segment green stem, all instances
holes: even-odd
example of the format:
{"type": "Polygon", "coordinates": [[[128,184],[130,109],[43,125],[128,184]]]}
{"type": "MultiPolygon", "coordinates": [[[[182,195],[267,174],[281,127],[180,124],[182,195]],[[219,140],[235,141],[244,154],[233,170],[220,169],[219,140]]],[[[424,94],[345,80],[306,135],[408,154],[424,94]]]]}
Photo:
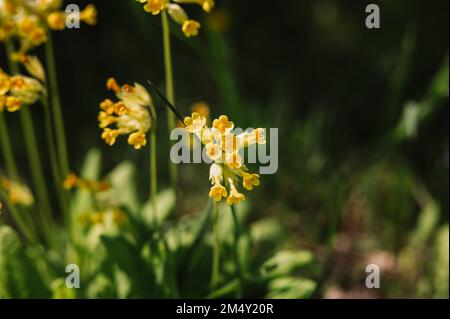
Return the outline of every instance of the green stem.
{"type": "Polygon", "coordinates": [[[3,114],[0,112],[0,142],[7,172],[10,178],[17,182],[18,180],[18,173],[11,145],[10,140],[9,134],[6,122],[3,114]]]}
{"type": "Polygon", "coordinates": [[[235,264],[237,275],[239,279],[239,288],[237,291],[237,298],[242,298],[243,292],[243,277],[239,256],[239,250],[240,230],[239,221],[234,205],[231,205],[232,216],[234,224],[234,254],[235,264]]]}
{"type": "Polygon", "coordinates": [[[219,214],[218,205],[216,201],[215,200],[213,204],[214,206],[214,217],[212,226],[213,230],[213,234],[214,238],[213,243],[213,257],[212,261],[211,284],[211,288],[214,289],[218,286],[219,278],[219,274],[220,252],[220,240],[218,226],[218,220],[219,214]]]}
{"type": "Polygon", "coordinates": [[[32,227],[29,223],[24,220],[20,214],[24,212],[18,209],[8,201],[7,196],[4,192],[0,190],[0,195],[5,198],[5,201],[8,208],[8,210],[11,214],[12,218],[17,226],[19,231],[20,231],[31,244],[37,243],[37,239],[32,227]]]}
{"type": "Polygon", "coordinates": [[[28,108],[24,107],[20,111],[22,125],[26,147],[28,157],[31,170],[32,179],[34,184],[38,200],[41,225],[45,236],[50,244],[53,233],[51,207],[50,209],[49,198],[46,189],[46,185],[44,175],[42,169],[42,165],[35,135],[35,131],[30,112],[28,108]]]}
{"type": "Polygon", "coordinates": [[[150,132],[150,160],[149,158],[150,166],[150,199],[154,215],[154,226],[156,230],[158,226],[157,211],[157,198],[156,200],[157,194],[157,141],[156,137],[157,117],[156,111],[153,104],[150,104],[149,109],[150,107],[150,111],[152,126],[150,132]]]}
{"type": "MultiPolygon", "coordinates": [[[[172,57],[171,53],[170,32],[170,28],[168,16],[165,10],[161,13],[162,19],[163,40],[164,58],[165,67],[166,83],[166,92],[167,98],[171,104],[175,103],[174,89],[173,76],[172,57]]],[[[171,185],[176,192],[177,189],[177,168],[175,164],[169,158],[169,170],[171,185]]],[[[173,113],[167,110],[167,121],[169,137],[171,132],[176,126],[175,117],[173,113]]]]}
{"type": "Polygon", "coordinates": [[[61,176],[66,177],[69,172],[68,156],[65,132],[63,116],[61,106],[55,62],[53,44],[50,30],[47,34],[48,39],[45,46],[47,71],[48,75],[50,100],[52,108],[54,125],[56,136],[59,160],[59,167],[61,176]]]}
{"type": "Polygon", "coordinates": [[[63,179],[60,174],[58,161],[57,158],[56,144],[54,139],[52,123],[50,109],[47,95],[41,99],[41,103],[43,107],[44,111],[44,117],[46,138],[48,146],[50,163],[53,179],[54,184],[60,208],[63,213],[65,223],[70,229],[70,219],[68,203],[69,201],[68,194],[62,187],[63,179]]]}
{"type": "MultiPolygon", "coordinates": [[[[39,154],[34,127],[30,112],[28,107],[23,107],[19,112],[20,114],[25,143],[30,166],[32,178],[38,201],[38,208],[40,220],[44,235],[50,245],[52,243],[51,239],[53,235],[51,211],[48,194],[47,194],[44,175],[42,169],[42,165],[39,154]]],[[[14,74],[19,74],[19,67],[17,63],[10,58],[14,50],[13,44],[10,42],[6,42],[6,50],[10,71],[14,74]]]]}
{"type": "Polygon", "coordinates": [[[154,215],[154,224],[156,228],[158,224],[157,205],[156,197],[157,195],[157,169],[156,146],[156,134],[155,129],[152,129],[150,135],[150,198],[153,211],[154,215]]]}

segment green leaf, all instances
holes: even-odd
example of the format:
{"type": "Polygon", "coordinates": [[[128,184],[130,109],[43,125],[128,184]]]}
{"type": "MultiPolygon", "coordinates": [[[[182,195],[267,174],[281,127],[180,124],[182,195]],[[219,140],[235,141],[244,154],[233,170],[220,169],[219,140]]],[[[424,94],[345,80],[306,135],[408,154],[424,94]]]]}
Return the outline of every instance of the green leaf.
{"type": "Polygon", "coordinates": [[[291,277],[282,277],[270,281],[268,285],[268,289],[267,298],[276,299],[305,299],[310,297],[314,292],[317,286],[315,282],[311,280],[307,279],[291,277]]]}
{"type": "MultiPolygon", "coordinates": [[[[176,197],[174,190],[170,188],[160,192],[157,196],[156,201],[156,211],[157,209],[156,218],[159,225],[169,218],[171,213],[174,209],[176,197]]],[[[155,219],[155,215],[152,204],[149,199],[145,204],[142,210],[143,220],[149,225],[153,225],[155,219]]]]}
{"type": "Polygon", "coordinates": [[[131,289],[133,294],[131,297],[150,297],[154,296],[155,281],[154,280],[153,269],[149,268],[141,257],[141,255],[136,246],[135,246],[121,235],[102,235],[100,239],[108,252],[108,259],[119,267],[130,279],[132,287],[131,289]]]}
{"type": "Polygon", "coordinates": [[[412,236],[412,245],[416,247],[420,246],[425,245],[430,238],[439,221],[440,213],[440,208],[438,204],[433,199],[429,199],[424,205],[421,211],[418,219],[417,226],[412,236]]]}
{"type": "Polygon", "coordinates": [[[261,267],[261,272],[264,276],[269,277],[277,277],[282,276],[291,275],[303,267],[307,266],[312,262],[314,257],[312,253],[308,251],[279,251],[271,258],[264,263],[261,267]]]}
{"type": "Polygon", "coordinates": [[[120,164],[112,171],[108,174],[107,178],[111,183],[115,198],[119,206],[124,206],[129,209],[129,211],[135,214],[138,212],[140,206],[140,202],[138,198],[138,194],[135,181],[136,175],[136,170],[133,163],[127,161],[120,164]]]}
{"type": "Polygon", "coordinates": [[[50,295],[49,291],[42,280],[32,260],[27,256],[21,241],[13,229],[8,226],[0,226],[0,297],[11,298],[48,298],[50,295]]]}

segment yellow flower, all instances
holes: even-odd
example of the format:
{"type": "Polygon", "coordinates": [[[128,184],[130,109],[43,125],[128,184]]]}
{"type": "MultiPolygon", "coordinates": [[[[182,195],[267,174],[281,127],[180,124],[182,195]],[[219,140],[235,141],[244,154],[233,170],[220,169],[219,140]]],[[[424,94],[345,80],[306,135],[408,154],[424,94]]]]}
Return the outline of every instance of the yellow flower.
{"type": "Polygon", "coordinates": [[[47,81],[46,80],[45,70],[40,61],[36,56],[28,55],[21,53],[17,54],[13,54],[12,58],[20,62],[24,66],[28,73],[34,77],[35,78],[43,82],[47,81]]]}
{"type": "Polygon", "coordinates": [[[164,4],[162,0],[147,0],[146,4],[144,6],[144,10],[154,15],[158,15],[163,9],[164,8],[164,4]]]}
{"type": "Polygon", "coordinates": [[[105,128],[103,131],[101,136],[104,141],[110,146],[114,145],[116,142],[117,138],[120,133],[119,130],[115,129],[105,128]]]}
{"type": "Polygon", "coordinates": [[[206,151],[206,153],[210,159],[214,161],[218,159],[222,156],[222,151],[221,147],[217,144],[212,143],[208,143],[205,147],[206,151]]]}
{"type": "Polygon", "coordinates": [[[230,131],[234,128],[234,126],[233,122],[229,121],[228,117],[225,115],[221,115],[219,118],[213,121],[213,127],[219,130],[220,132],[220,133],[224,134],[230,131]]]}
{"type": "Polygon", "coordinates": [[[238,169],[242,167],[243,163],[242,157],[237,153],[239,152],[234,152],[230,153],[226,153],[226,158],[225,158],[227,166],[234,169],[238,169]]]}
{"type": "Polygon", "coordinates": [[[128,139],[128,143],[133,146],[134,146],[135,149],[140,149],[144,146],[145,146],[147,142],[145,133],[139,131],[131,134],[130,135],[128,139]]]}
{"type": "Polygon", "coordinates": [[[42,84],[38,81],[36,79],[20,75],[17,75],[10,77],[10,89],[9,93],[10,95],[19,99],[21,104],[29,105],[34,104],[45,90],[42,84]]]}
{"type": "Polygon", "coordinates": [[[198,35],[201,26],[199,22],[194,20],[189,19],[189,18],[185,11],[179,4],[197,4],[201,6],[205,12],[211,12],[214,7],[214,0],[172,0],[174,1],[166,0],[135,0],[138,2],[145,5],[143,7],[145,11],[150,13],[154,15],[159,15],[164,9],[173,20],[173,21],[182,26],[182,31],[186,37],[190,37],[198,35]]]}
{"type": "Polygon", "coordinates": [[[226,188],[219,183],[213,185],[210,190],[209,195],[210,198],[214,198],[214,200],[218,202],[222,200],[223,197],[227,197],[227,193],[226,188]]]}
{"type": "Polygon", "coordinates": [[[103,129],[102,137],[109,146],[114,145],[119,135],[128,135],[128,143],[136,149],[140,149],[147,144],[146,135],[151,126],[151,119],[149,110],[152,100],[146,89],[141,85],[136,83],[133,85],[126,84],[120,87],[114,78],[107,79],[107,88],[115,92],[119,101],[115,102],[109,99],[102,101],[99,106],[101,110],[98,115],[99,127],[103,129]],[[113,124],[117,127],[114,129],[108,128],[113,124]]]}
{"type": "Polygon", "coordinates": [[[74,187],[78,185],[79,179],[77,175],[73,173],[69,173],[65,180],[64,180],[63,184],[63,188],[67,190],[73,189],[74,187]]]}
{"type": "Polygon", "coordinates": [[[86,6],[84,10],[80,13],[80,17],[81,21],[82,21],[89,25],[95,25],[97,21],[97,11],[94,5],[90,4],[91,5],[86,6]]]}
{"type": "Polygon", "coordinates": [[[185,118],[186,130],[191,133],[197,135],[202,143],[205,147],[206,154],[213,162],[210,168],[210,178],[212,185],[209,196],[217,201],[221,201],[223,197],[227,197],[227,202],[229,205],[238,204],[246,197],[237,190],[236,183],[242,180],[242,184],[245,189],[251,190],[260,184],[259,175],[250,173],[248,169],[244,164],[243,159],[239,153],[241,149],[256,143],[265,143],[264,130],[259,128],[254,130],[237,135],[233,132],[234,124],[226,115],[222,115],[213,121],[212,129],[207,127],[205,117],[194,111],[191,116],[185,118]]]}
{"type": "MultiPolygon", "coordinates": [[[[13,37],[20,45],[19,52],[24,53],[37,46],[47,41],[47,29],[54,30],[62,30],[66,28],[66,21],[68,14],[61,9],[63,4],[61,0],[15,0],[11,1],[5,0],[0,0],[0,42],[13,37]]],[[[79,13],[81,21],[91,25],[96,24],[97,11],[93,5],[89,5],[79,13]]]]}
{"type": "Polygon", "coordinates": [[[21,109],[21,103],[20,99],[14,96],[7,96],[6,99],[5,105],[8,112],[15,112],[21,109]]]}
{"type": "Polygon", "coordinates": [[[231,206],[231,205],[238,204],[242,201],[245,200],[245,196],[237,191],[236,187],[235,187],[231,178],[229,179],[230,187],[230,193],[228,197],[227,198],[227,204],[231,206]]]}
{"type": "Polygon", "coordinates": [[[186,129],[191,133],[200,133],[203,128],[205,127],[206,123],[206,118],[205,116],[201,116],[198,112],[193,112],[191,117],[185,117],[184,122],[186,126],[186,129]]]}
{"type": "Polygon", "coordinates": [[[183,23],[182,28],[182,30],[186,37],[188,37],[197,36],[199,32],[200,27],[201,27],[200,23],[194,20],[187,20],[183,23]]]}
{"type": "Polygon", "coordinates": [[[4,177],[0,176],[0,189],[4,191],[7,195],[9,202],[13,205],[22,205],[27,207],[32,205],[34,202],[34,198],[29,188],[25,185],[14,182],[4,177]]]}
{"type": "Polygon", "coordinates": [[[215,4],[214,0],[200,0],[200,4],[205,12],[211,12],[215,5],[215,4]]]}
{"type": "Polygon", "coordinates": [[[242,173],[243,179],[243,187],[248,190],[252,190],[254,187],[255,186],[259,186],[260,184],[259,175],[257,174],[242,173]]]}
{"type": "Polygon", "coordinates": [[[49,26],[52,30],[64,30],[66,26],[66,14],[63,12],[52,12],[54,13],[50,13],[47,17],[47,22],[49,26]]]}

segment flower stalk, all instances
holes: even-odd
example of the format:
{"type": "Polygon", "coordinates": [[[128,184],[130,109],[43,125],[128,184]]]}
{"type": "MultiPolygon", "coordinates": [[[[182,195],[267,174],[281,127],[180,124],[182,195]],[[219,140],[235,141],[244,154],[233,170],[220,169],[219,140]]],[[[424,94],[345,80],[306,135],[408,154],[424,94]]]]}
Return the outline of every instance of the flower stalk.
{"type": "Polygon", "coordinates": [[[3,155],[8,175],[15,181],[19,180],[18,179],[18,173],[11,145],[9,133],[7,125],[3,114],[0,112],[0,142],[3,155]]]}
{"type": "Polygon", "coordinates": [[[220,268],[219,270],[220,260],[220,241],[218,225],[219,213],[218,205],[216,201],[212,204],[214,205],[213,212],[214,216],[213,217],[212,230],[214,238],[213,239],[213,256],[212,261],[211,284],[211,288],[213,289],[217,288],[219,281],[219,274],[220,268]]]}
{"type": "MultiPolygon", "coordinates": [[[[43,231],[43,234],[49,245],[53,243],[52,239],[54,232],[53,232],[51,208],[47,192],[45,180],[42,168],[42,165],[37,144],[35,131],[29,108],[21,108],[20,113],[21,121],[27,154],[28,156],[32,178],[38,200],[38,207],[40,223],[43,231]]],[[[14,50],[13,44],[8,40],[6,43],[6,51],[8,59],[8,62],[11,73],[15,74],[19,74],[19,67],[16,61],[12,61],[11,57],[14,50]]]]}
{"type": "Polygon", "coordinates": [[[61,102],[59,94],[58,82],[57,78],[53,45],[51,32],[47,32],[47,41],[45,45],[46,60],[48,77],[48,82],[50,98],[53,116],[54,125],[56,136],[59,164],[60,176],[66,177],[69,172],[68,156],[65,132],[64,123],[61,106],[61,102]]]}
{"type": "Polygon", "coordinates": [[[229,206],[231,207],[232,216],[234,224],[234,253],[235,265],[237,274],[239,281],[239,287],[237,291],[237,298],[242,298],[243,294],[243,276],[240,262],[239,253],[240,228],[239,224],[239,220],[237,215],[236,210],[234,205],[229,206]]]}
{"type": "MultiPolygon", "coordinates": [[[[171,48],[170,35],[170,26],[167,12],[165,10],[161,12],[162,25],[163,39],[164,63],[165,67],[166,87],[166,95],[168,100],[171,104],[175,104],[174,84],[173,79],[173,69],[171,48]]],[[[172,188],[176,191],[177,187],[177,167],[173,162],[169,160],[169,168],[170,180],[172,188]]],[[[169,135],[176,126],[175,118],[173,113],[167,110],[167,123],[168,131],[169,135]]]]}

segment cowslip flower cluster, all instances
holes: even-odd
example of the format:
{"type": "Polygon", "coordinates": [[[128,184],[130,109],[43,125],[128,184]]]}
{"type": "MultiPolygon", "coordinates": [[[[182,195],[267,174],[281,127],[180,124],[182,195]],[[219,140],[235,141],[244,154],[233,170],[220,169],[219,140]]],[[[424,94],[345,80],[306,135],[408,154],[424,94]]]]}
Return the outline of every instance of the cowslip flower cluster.
{"type": "Polygon", "coordinates": [[[10,112],[18,111],[24,105],[31,105],[35,103],[39,97],[43,94],[45,90],[42,84],[37,80],[33,78],[21,75],[17,75],[11,76],[0,69],[0,112],[6,110],[10,112]]]}
{"type": "Polygon", "coordinates": [[[19,205],[27,207],[32,206],[34,202],[34,198],[29,188],[25,185],[14,182],[5,177],[0,176],[0,190],[6,193],[9,202],[13,205],[19,205]]]}
{"type": "Polygon", "coordinates": [[[110,183],[106,181],[96,181],[88,179],[84,179],[76,175],[75,173],[71,172],[67,176],[63,183],[64,189],[69,190],[76,188],[78,188],[92,192],[102,192],[106,191],[110,189],[110,183]]]}
{"type": "Polygon", "coordinates": [[[246,196],[239,192],[238,188],[239,182],[247,190],[251,190],[260,184],[259,175],[250,172],[244,163],[239,151],[242,149],[254,144],[265,144],[265,139],[264,130],[260,128],[248,132],[244,132],[236,135],[233,131],[234,127],[234,123],[228,119],[227,115],[222,115],[217,119],[214,120],[211,128],[208,127],[206,117],[194,112],[191,116],[184,119],[184,123],[188,132],[195,135],[205,147],[206,154],[213,162],[210,168],[210,178],[212,186],[208,196],[219,202],[226,197],[228,205],[239,204],[246,196]]]}
{"type": "Polygon", "coordinates": [[[110,99],[106,99],[100,103],[100,112],[98,116],[99,126],[103,131],[101,137],[110,146],[115,145],[118,135],[128,135],[128,143],[136,149],[140,149],[147,144],[146,134],[150,129],[152,124],[149,109],[152,102],[151,96],[143,86],[137,83],[133,85],[125,84],[120,87],[114,78],[107,79],[107,88],[115,93],[119,101],[114,102],[110,99]],[[116,127],[111,128],[112,125],[116,127]]]}
{"type": "Polygon", "coordinates": [[[186,37],[198,36],[199,30],[201,25],[198,21],[190,19],[183,8],[178,4],[195,4],[200,5],[205,12],[211,12],[215,4],[214,0],[172,0],[174,1],[166,0],[134,0],[144,4],[144,10],[154,15],[161,13],[164,9],[174,21],[182,26],[181,28],[186,37]]]}
{"type": "MultiPolygon", "coordinates": [[[[19,52],[24,53],[31,49],[40,45],[47,41],[47,30],[62,30],[66,28],[66,21],[71,18],[68,13],[61,11],[62,5],[62,0],[0,0],[0,41],[4,41],[13,38],[17,39],[20,43],[20,47],[19,52]]],[[[87,24],[92,25],[96,24],[97,11],[93,5],[88,5],[79,14],[79,19],[87,24]]]]}
{"type": "Polygon", "coordinates": [[[106,226],[112,224],[118,226],[125,224],[128,219],[126,213],[119,209],[110,209],[106,210],[100,210],[94,211],[94,210],[86,212],[80,213],[78,217],[78,221],[83,227],[89,228],[95,226],[106,226]]]}
{"type": "Polygon", "coordinates": [[[79,189],[87,192],[92,193],[93,197],[96,202],[95,206],[97,210],[90,210],[86,212],[78,212],[78,220],[82,226],[89,227],[97,225],[113,224],[119,226],[125,223],[127,219],[127,215],[118,206],[114,199],[114,192],[109,181],[103,180],[98,181],[90,179],[83,178],[72,172],[67,175],[67,176],[63,183],[64,189],[68,190],[79,189]]]}

